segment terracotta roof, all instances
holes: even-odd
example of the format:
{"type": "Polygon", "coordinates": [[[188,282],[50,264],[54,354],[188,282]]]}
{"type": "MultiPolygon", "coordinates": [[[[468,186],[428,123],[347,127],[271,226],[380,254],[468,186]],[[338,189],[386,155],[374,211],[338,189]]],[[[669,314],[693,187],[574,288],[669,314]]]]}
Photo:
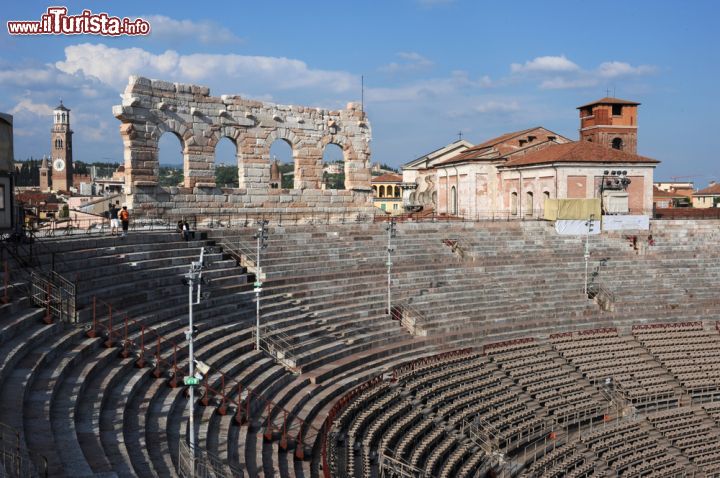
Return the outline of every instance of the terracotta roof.
{"type": "Polygon", "coordinates": [[[26,191],[22,192],[18,192],[16,195],[17,200],[23,202],[33,204],[37,204],[41,202],[50,203],[55,203],[59,202],[55,194],[51,193],[32,191],[26,191]]]}
{"type": "Polygon", "coordinates": [[[715,183],[705,188],[700,190],[693,194],[694,196],[709,195],[720,195],[720,183],[715,183]]]}
{"type": "Polygon", "coordinates": [[[530,152],[524,155],[519,155],[500,166],[509,167],[562,162],[573,163],[650,163],[654,164],[660,162],[654,159],[606,147],[589,141],[579,141],[563,144],[552,144],[542,149],[530,152]]]}
{"type": "Polygon", "coordinates": [[[665,199],[686,198],[687,196],[682,194],[665,191],[660,189],[656,186],[653,186],[653,199],[665,199]]]}
{"type": "Polygon", "coordinates": [[[534,127],[523,130],[514,132],[507,133],[497,137],[476,145],[468,150],[475,150],[484,149],[496,145],[514,137],[522,135],[536,129],[542,128],[540,127],[534,127]]]}
{"type": "Polygon", "coordinates": [[[387,173],[382,175],[378,176],[372,178],[371,183],[381,183],[398,182],[402,182],[402,176],[398,174],[387,173]]]}
{"type": "Polygon", "coordinates": [[[609,97],[605,97],[600,99],[583,105],[576,108],[577,109],[585,108],[589,106],[600,104],[609,104],[632,105],[637,106],[641,104],[637,102],[615,98],[609,97]]]}
{"type": "Polygon", "coordinates": [[[544,138],[538,138],[538,140],[523,146],[503,144],[514,138],[526,135],[534,131],[538,131],[538,136],[540,136],[540,130],[548,132],[541,135],[545,137],[552,136],[557,137],[561,136],[543,127],[540,126],[504,134],[486,141],[466,150],[458,155],[439,163],[439,165],[451,164],[480,158],[488,153],[492,152],[493,148],[497,149],[497,153],[494,157],[486,159],[496,159],[507,154],[517,151],[522,148],[536,145],[548,141],[544,138]]]}

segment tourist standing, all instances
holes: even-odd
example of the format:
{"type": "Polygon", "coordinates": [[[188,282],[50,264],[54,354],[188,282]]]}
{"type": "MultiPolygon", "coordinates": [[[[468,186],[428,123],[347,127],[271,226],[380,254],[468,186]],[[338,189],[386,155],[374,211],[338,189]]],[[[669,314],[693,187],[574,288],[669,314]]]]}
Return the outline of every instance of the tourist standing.
{"type": "Polygon", "coordinates": [[[118,216],[120,211],[118,207],[117,207],[111,203],[109,206],[109,213],[110,223],[111,235],[115,235],[118,234],[118,230],[120,226],[120,222],[118,216]]]}
{"type": "Polygon", "coordinates": [[[128,229],[129,225],[129,213],[127,209],[127,206],[123,206],[122,210],[119,213],[119,218],[122,224],[122,237],[126,237],[128,229]]]}

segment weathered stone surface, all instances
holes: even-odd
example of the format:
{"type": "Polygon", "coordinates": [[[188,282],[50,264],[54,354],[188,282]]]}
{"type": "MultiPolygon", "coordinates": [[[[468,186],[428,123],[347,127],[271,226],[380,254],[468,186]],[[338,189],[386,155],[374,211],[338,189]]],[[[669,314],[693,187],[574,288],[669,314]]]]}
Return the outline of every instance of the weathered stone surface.
{"type": "Polygon", "coordinates": [[[367,117],[358,103],[348,103],[346,110],[335,111],[299,106],[279,105],[246,99],[236,95],[211,96],[207,87],[132,76],[122,96],[122,104],[113,107],[113,114],[122,122],[121,133],[125,148],[126,187],[129,205],[143,211],[162,210],[169,212],[237,213],[247,209],[267,208],[271,213],[286,210],[322,211],[333,216],[372,211],[369,164],[371,131],[367,117]],[[185,188],[160,188],[157,184],[159,170],[157,141],[166,131],[180,138],[184,155],[185,188]],[[277,139],[285,140],[292,149],[295,162],[295,190],[270,190],[270,145],[277,139]],[[240,188],[217,190],[214,179],[214,159],[215,147],[222,137],[228,138],[236,145],[240,188]],[[346,163],[346,188],[354,191],[322,191],[322,151],[329,142],[342,147],[346,163]]]}

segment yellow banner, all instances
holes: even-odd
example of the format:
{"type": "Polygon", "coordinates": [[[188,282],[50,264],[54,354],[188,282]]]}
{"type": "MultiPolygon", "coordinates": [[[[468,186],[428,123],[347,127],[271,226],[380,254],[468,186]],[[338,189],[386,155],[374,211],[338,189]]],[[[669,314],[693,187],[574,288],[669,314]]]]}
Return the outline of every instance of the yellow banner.
{"type": "Polygon", "coordinates": [[[601,218],[601,202],[599,198],[594,199],[545,199],[544,206],[544,219],[549,220],[586,220],[593,216],[598,220],[601,218]]]}

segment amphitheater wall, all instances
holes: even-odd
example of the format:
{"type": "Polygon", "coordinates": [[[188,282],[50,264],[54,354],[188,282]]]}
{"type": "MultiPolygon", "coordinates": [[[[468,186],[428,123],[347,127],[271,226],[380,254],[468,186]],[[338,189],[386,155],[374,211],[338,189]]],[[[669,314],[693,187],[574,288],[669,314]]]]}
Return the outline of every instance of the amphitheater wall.
{"type": "Polygon", "coordinates": [[[132,76],[122,96],[122,104],[113,107],[113,113],[121,122],[120,131],[123,142],[127,204],[138,214],[241,214],[248,211],[274,213],[316,213],[337,215],[372,214],[373,209],[370,182],[370,152],[371,128],[365,113],[358,103],[349,103],[345,109],[335,111],[299,106],[287,106],[251,100],[232,95],[210,96],[210,89],[204,86],[177,83],[132,76]],[[175,134],[183,147],[184,183],[181,187],[163,187],[159,185],[159,165],[158,142],[163,133],[175,134]],[[285,141],[291,148],[294,162],[294,189],[274,189],[270,187],[270,145],[277,140],[285,141]],[[215,183],[215,147],[222,138],[228,138],[235,145],[238,170],[238,188],[219,188],[215,183]],[[345,190],[324,190],[323,185],[323,149],[329,144],[335,144],[343,150],[345,169],[345,190]]]}

